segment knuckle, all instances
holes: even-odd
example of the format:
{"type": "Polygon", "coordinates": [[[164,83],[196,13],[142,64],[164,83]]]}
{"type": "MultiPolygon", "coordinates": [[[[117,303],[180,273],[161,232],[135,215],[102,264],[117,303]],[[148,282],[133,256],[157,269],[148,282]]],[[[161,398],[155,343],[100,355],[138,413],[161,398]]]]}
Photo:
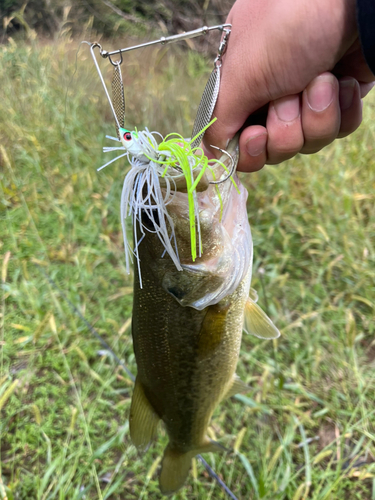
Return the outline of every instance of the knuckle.
{"type": "Polygon", "coordinates": [[[297,134],[284,134],[281,136],[274,136],[269,139],[268,148],[272,155],[273,158],[289,158],[293,156],[299,152],[304,145],[304,139],[302,133],[297,134]]]}

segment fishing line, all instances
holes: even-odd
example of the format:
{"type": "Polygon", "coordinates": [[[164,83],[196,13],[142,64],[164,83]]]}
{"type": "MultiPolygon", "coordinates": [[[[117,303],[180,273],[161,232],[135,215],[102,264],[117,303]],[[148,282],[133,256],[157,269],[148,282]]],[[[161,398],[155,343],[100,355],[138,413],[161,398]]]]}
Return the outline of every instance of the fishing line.
{"type": "Polygon", "coordinates": [[[198,455],[198,458],[204,466],[208,472],[210,476],[216,480],[218,484],[222,487],[229,497],[233,500],[238,500],[238,499],[229,488],[214,471],[201,455],[198,455]]]}
{"type": "MultiPolygon", "coordinates": [[[[85,324],[89,330],[99,341],[105,349],[110,352],[115,360],[125,371],[134,384],[135,381],[135,376],[127,367],[125,363],[117,356],[109,345],[100,335],[97,331],[82,314],[78,308],[72,303],[65,293],[45,271],[39,264],[35,263],[35,264],[43,274],[47,280],[56,290],[74,312],[85,324]]],[[[239,500],[234,494],[210,466],[201,455],[197,455],[197,457],[201,462],[209,474],[218,484],[232,500],[239,500]]]]}

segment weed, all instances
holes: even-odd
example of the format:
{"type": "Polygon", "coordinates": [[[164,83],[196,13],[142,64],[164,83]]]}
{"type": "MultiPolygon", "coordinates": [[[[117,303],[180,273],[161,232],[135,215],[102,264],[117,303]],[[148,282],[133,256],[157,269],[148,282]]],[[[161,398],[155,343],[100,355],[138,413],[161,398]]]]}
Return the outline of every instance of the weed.
{"type": "MultiPolygon", "coordinates": [[[[0,108],[1,254],[0,407],[1,467],[0,498],[50,500],[160,498],[156,475],[167,439],[163,431],[154,446],[141,458],[130,444],[127,421],[133,382],[50,284],[36,264],[43,267],[133,372],[137,372],[128,328],[132,302],[132,276],[126,275],[119,217],[119,201],[125,166],[120,160],[98,174],[95,169],[106,162],[101,153],[106,134],[114,134],[112,119],[87,49],[81,47],[75,72],[75,47],[66,43],[45,45],[9,45],[0,47],[0,108]]],[[[374,430],[374,393],[375,225],[374,96],[366,99],[364,125],[350,138],[339,141],[314,156],[300,156],[280,166],[267,167],[260,172],[242,177],[249,190],[248,211],[255,243],[254,286],[283,335],[272,343],[244,336],[238,371],[251,390],[218,406],[209,433],[234,452],[205,457],[239,499],[375,499],[374,430]]],[[[127,125],[189,135],[206,77],[201,61],[194,57],[182,58],[190,67],[182,65],[178,50],[162,48],[127,57],[125,73],[127,125]]],[[[220,499],[226,496],[196,460],[186,486],[174,499],[220,499]]],[[[112,67],[103,63],[104,73],[112,67]]]]}

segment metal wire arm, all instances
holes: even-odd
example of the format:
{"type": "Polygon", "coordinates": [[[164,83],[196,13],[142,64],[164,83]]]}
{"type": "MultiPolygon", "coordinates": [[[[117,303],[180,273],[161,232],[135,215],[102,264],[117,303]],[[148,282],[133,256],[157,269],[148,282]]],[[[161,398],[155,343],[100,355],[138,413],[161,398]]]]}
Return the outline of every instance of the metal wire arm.
{"type": "Polygon", "coordinates": [[[204,26],[200,28],[187,32],[160,38],[160,39],[129,47],[109,52],[101,48],[100,51],[100,55],[104,58],[109,58],[114,55],[119,54],[140,48],[147,47],[153,45],[159,44],[164,45],[168,43],[173,43],[179,41],[185,40],[208,34],[210,31],[217,30],[223,31],[231,28],[231,24],[226,24],[218,25],[207,27],[209,26],[204,26]]]}

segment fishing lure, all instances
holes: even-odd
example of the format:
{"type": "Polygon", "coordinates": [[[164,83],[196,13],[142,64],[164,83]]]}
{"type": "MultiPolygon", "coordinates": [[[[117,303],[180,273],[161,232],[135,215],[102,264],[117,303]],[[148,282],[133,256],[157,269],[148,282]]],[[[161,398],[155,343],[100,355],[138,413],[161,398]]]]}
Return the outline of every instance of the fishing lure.
{"type": "Polygon", "coordinates": [[[232,157],[222,149],[212,145],[212,147],[231,157],[231,165],[228,169],[223,163],[215,159],[209,160],[199,146],[206,130],[215,120],[211,119],[219,91],[221,59],[226,47],[230,31],[231,25],[225,25],[206,27],[179,35],[175,35],[151,42],[110,52],[105,51],[98,42],[91,43],[91,53],[115,120],[117,137],[106,136],[110,139],[119,142],[120,146],[102,148],[104,152],[121,151],[124,152],[99,168],[101,170],[122,157],[127,157],[131,167],[124,179],[121,201],[121,218],[124,240],[127,272],[129,272],[132,253],[137,261],[139,275],[141,281],[138,248],[147,231],[156,232],[163,245],[165,251],[170,257],[178,270],[182,270],[179,258],[173,221],[169,215],[167,207],[182,183],[188,195],[191,244],[191,255],[194,262],[202,253],[202,245],[200,233],[199,210],[196,191],[202,185],[208,187],[208,183],[217,184],[230,180],[236,185],[232,176],[235,169],[235,163],[232,157]],[[147,128],[141,131],[125,129],[125,107],[124,86],[121,71],[123,59],[122,53],[142,47],[159,43],[164,44],[205,34],[214,29],[220,29],[224,34],[218,50],[218,54],[214,62],[214,68],[204,90],[194,125],[191,139],[185,139],[179,134],[169,134],[164,138],[157,132],[150,132],[147,128]],[[101,56],[109,59],[114,68],[112,83],[112,101],[109,94],[94,53],[95,47],[99,48],[101,56]],[[127,217],[133,217],[134,247],[131,251],[125,223],[127,217]],[[213,163],[223,166],[223,175],[216,180],[211,167],[213,163]],[[111,57],[120,53],[120,59],[114,62],[111,57]],[[147,225],[143,222],[142,214],[146,214],[147,225]]]}

